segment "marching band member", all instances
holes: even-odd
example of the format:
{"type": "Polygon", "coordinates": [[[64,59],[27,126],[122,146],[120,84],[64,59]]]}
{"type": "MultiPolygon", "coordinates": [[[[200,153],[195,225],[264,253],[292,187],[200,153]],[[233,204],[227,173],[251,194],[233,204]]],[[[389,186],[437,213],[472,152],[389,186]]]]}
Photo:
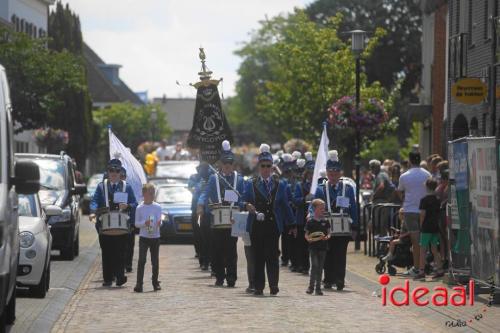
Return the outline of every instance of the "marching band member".
{"type": "MultiPolygon", "coordinates": [[[[137,202],[131,186],[124,181],[120,181],[121,161],[118,159],[112,159],[108,162],[107,171],[108,179],[103,180],[103,182],[99,183],[90,204],[90,209],[91,213],[89,217],[91,221],[96,221],[96,210],[103,208],[109,208],[110,211],[120,211],[129,213],[137,206],[137,202]],[[116,203],[114,197],[117,192],[126,193],[127,199],[127,203],[116,203]],[[106,196],[108,200],[106,203],[106,196]]],[[[102,252],[103,286],[107,287],[111,286],[113,279],[116,278],[116,285],[121,286],[127,282],[127,278],[124,273],[125,256],[127,244],[128,235],[107,235],[99,234],[99,241],[102,252]]],[[[102,222],[98,220],[95,227],[99,230],[102,222]]]]}
{"type": "Polygon", "coordinates": [[[305,153],[306,160],[302,180],[296,184],[294,194],[294,201],[296,208],[297,236],[295,239],[295,243],[293,247],[295,251],[295,255],[297,259],[298,271],[304,274],[308,274],[310,265],[309,260],[308,243],[304,236],[305,232],[304,228],[305,226],[309,203],[310,203],[314,195],[310,193],[315,164],[310,151],[305,153]]]}
{"type": "MultiPolygon", "coordinates": [[[[290,154],[286,153],[281,156],[283,160],[281,169],[282,171],[281,178],[287,185],[287,194],[290,204],[290,205],[294,214],[293,193],[295,186],[296,180],[294,176],[294,171],[296,164],[294,157],[290,154]]],[[[295,272],[297,268],[296,262],[294,254],[293,248],[294,237],[290,233],[290,226],[286,225],[281,235],[281,265],[286,267],[290,261],[290,270],[295,272]]]]}
{"type": "MultiPolygon", "coordinates": [[[[240,207],[241,198],[244,188],[244,182],[242,176],[237,173],[234,169],[234,155],[231,150],[230,143],[226,139],[222,144],[222,151],[220,156],[221,168],[221,175],[215,174],[210,176],[206,189],[201,195],[198,201],[198,214],[203,216],[205,207],[210,203],[215,204],[220,204],[224,206],[231,206],[240,207]],[[226,201],[228,191],[233,191],[237,190],[235,202],[226,201]]],[[[231,223],[225,227],[212,228],[212,243],[214,251],[212,266],[216,276],[215,286],[222,286],[225,278],[228,287],[234,287],[237,277],[237,237],[231,237],[231,223]]],[[[210,213],[210,218],[213,218],[210,213]]]]}
{"type": "MultiPolygon", "coordinates": [[[[287,192],[287,184],[276,176],[271,174],[273,158],[270,152],[270,146],[263,143],[260,147],[260,153],[258,156],[258,176],[247,181],[245,185],[244,198],[245,207],[249,212],[247,228],[250,234],[252,250],[254,254],[255,266],[254,276],[255,282],[255,290],[254,295],[258,296],[263,295],[263,290],[265,286],[265,269],[267,272],[268,281],[271,295],[276,295],[279,291],[278,285],[279,279],[279,236],[283,231],[286,224],[294,225],[295,223],[293,214],[291,209],[287,192]]],[[[296,233],[296,229],[292,230],[296,233]]]]}
{"type": "Polygon", "coordinates": [[[198,256],[200,267],[203,271],[207,271],[211,260],[211,231],[209,214],[203,214],[200,218],[200,224],[198,225],[196,210],[198,201],[201,195],[205,190],[210,175],[210,171],[207,163],[202,161],[197,168],[198,172],[198,177],[197,181],[194,185],[193,192],[193,205],[192,210],[195,216],[193,223],[198,230],[198,234],[197,238],[198,242],[198,256]]]}
{"type": "MultiPolygon", "coordinates": [[[[338,152],[333,150],[328,153],[329,157],[326,167],[326,171],[327,181],[318,187],[314,196],[315,198],[319,198],[328,203],[329,202],[331,213],[338,213],[342,212],[348,214],[352,222],[352,228],[356,227],[358,223],[358,219],[356,207],[355,192],[352,186],[340,180],[342,173],[342,165],[338,157],[338,152]]],[[[343,289],[345,284],[344,280],[345,278],[347,247],[352,236],[348,235],[336,236],[332,226],[332,236],[329,241],[329,248],[326,257],[324,271],[325,269],[324,286],[325,289],[331,289],[334,283],[339,291],[343,289]]]]}

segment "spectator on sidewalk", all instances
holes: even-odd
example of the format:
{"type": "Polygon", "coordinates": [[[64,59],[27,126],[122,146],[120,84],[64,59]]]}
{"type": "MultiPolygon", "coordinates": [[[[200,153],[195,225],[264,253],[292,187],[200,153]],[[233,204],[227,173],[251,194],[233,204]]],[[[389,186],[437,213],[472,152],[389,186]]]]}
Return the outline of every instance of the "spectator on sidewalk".
{"type": "Polygon", "coordinates": [[[311,265],[311,270],[309,286],[306,292],[311,295],[315,289],[315,295],[323,295],[321,288],[322,273],[328,248],[328,240],[330,237],[330,223],[324,218],[325,212],[325,202],[320,199],[314,199],[311,203],[313,214],[312,218],[306,223],[305,230],[305,238],[309,243],[309,250],[311,265]]]}
{"type": "MultiPolygon", "coordinates": [[[[440,251],[441,257],[443,261],[443,267],[446,268],[447,266],[447,249],[449,242],[448,240],[447,225],[446,209],[448,201],[448,196],[449,174],[447,169],[440,171],[440,178],[438,186],[436,189],[436,194],[440,202],[440,217],[439,221],[440,231],[440,251]]],[[[444,164],[448,165],[448,161],[444,161],[438,164],[442,166],[444,164]]]]}
{"type": "Polygon", "coordinates": [[[159,146],[156,150],[156,156],[159,161],[163,161],[169,159],[170,155],[170,151],[166,146],[166,142],[165,140],[161,140],[160,147],[159,146]]]}
{"type": "Polygon", "coordinates": [[[389,202],[391,195],[394,190],[394,187],[391,182],[389,176],[385,171],[381,169],[381,162],[377,160],[371,160],[369,163],[370,169],[372,173],[375,177],[373,191],[372,200],[374,204],[381,203],[389,202]]]}
{"type": "Polygon", "coordinates": [[[444,160],[439,156],[433,157],[430,163],[430,172],[432,176],[434,179],[439,180],[440,175],[438,165],[444,160]]]}
{"type": "Polygon", "coordinates": [[[159,256],[160,236],[161,214],[162,214],[161,207],[158,203],[154,202],[155,192],[155,188],[153,184],[150,183],[143,185],[142,191],[144,200],[136,209],[135,226],[140,229],[139,248],[139,255],[137,273],[137,281],[134,290],[136,292],[143,292],[143,283],[144,271],[148,248],[150,252],[152,267],[152,283],[154,291],[161,290],[160,283],[158,279],[159,271],[159,256]]]}
{"type": "Polygon", "coordinates": [[[436,194],[437,181],[432,178],[428,178],[425,183],[427,195],[421,199],[419,207],[420,211],[419,218],[420,228],[421,226],[420,243],[419,272],[415,277],[415,279],[425,279],[425,256],[428,248],[430,245],[436,267],[436,272],[432,277],[433,279],[441,277],[445,274],[442,269],[441,257],[437,247],[439,240],[440,233],[439,226],[440,202],[436,194]]]}
{"type": "MultiPolygon", "coordinates": [[[[422,168],[419,167],[421,160],[420,153],[416,152],[409,152],[410,169],[408,171],[401,175],[398,190],[400,197],[403,201],[404,219],[407,228],[410,233],[411,241],[413,249],[413,253],[414,265],[418,265],[419,261],[420,248],[419,244],[420,238],[420,227],[419,223],[420,209],[420,201],[426,194],[425,181],[431,177],[430,173],[422,168]],[[404,193],[404,200],[402,197],[404,193]]],[[[413,267],[406,273],[413,276],[418,274],[418,269],[413,267]]]]}
{"type": "Polygon", "coordinates": [[[401,208],[398,215],[399,219],[401,223],[401,229],[396,232],[395,237],[395,238],[391,240],[389,244],[389,248],[388,252],[386,256],[381,259],[388,262],[394,258],[395,247],[398,245],[405,243],[405,244],[410,242],[410,234],[408,231],[404,222],[404,218],[403,216],[404,210],[401,208]]]}

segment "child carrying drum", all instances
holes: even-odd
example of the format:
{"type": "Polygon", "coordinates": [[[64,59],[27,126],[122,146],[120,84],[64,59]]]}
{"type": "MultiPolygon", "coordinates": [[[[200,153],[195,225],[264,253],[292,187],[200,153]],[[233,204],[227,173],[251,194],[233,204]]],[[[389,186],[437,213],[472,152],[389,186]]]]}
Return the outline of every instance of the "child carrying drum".
{"type": "Polygon", "coordinates": [[[161,206],[157,203],[153,201],[155,196],[155,186],[149,183],[142,186],[142,190],[144,201],[136,208],[135,223],[135,227],[140,228],[139,239],[139,254],[137,274],[137,281],[134,292],[143,292],[143,278],[148,248],[150,251],[152,266],[152,284],[155,291],[161,290],[160,283],[158,280],[159,270],[159,257],[160,235],[161,213],[161,206]]]}
{"type": "Polygon", "coordinates": [[[328,243],[327,241],[330,237],[330,223],[324,218],[325,212],[325,202],[320,199],[314,199],[311,203],[313,214],[312,218],[306,223],[305,230],[305,238],[309,243],[309,248],[311,264],[311,268],[310,283],[306,293],[311,294],[312,293],[316,284],[315,295],[323,295],[321,288],[321,283],[322,273],[328,247],[328,243]]]}

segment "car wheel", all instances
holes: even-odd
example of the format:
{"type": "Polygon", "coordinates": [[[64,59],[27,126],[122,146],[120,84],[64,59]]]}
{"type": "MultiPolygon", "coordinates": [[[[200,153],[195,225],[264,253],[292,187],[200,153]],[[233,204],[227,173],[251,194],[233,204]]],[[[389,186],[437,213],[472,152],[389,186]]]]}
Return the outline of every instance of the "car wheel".
{"type": "Polygon", "coordinates": [[[47,269],[46,282],[46,291],[49,291],[50,287],[51,268],[51,264],[49,260],[49,264],[47,269]]]}
{"type": "Polygon", "coordinates": [[[16,317],[15,315],[16,311],[16,297],[15,290],[5,310],[4,317],[5,315],[5,324],[10,325],[14,324],[16,317]]]}
{"type": "Polygon", "coordinates": [[[78,231],[76,238],[76,240],[74,242],[74,249],[73,247],[74,255],[75,257],[79,256],[79,233],[78,231]]]}
{"type": "Polygon", "coordinates": [[[47,291],[47,276],[48,266],[44,271],[38,285],[30,287],[30,291],[33,296],[37,298],[45,298],[47,291]]]}

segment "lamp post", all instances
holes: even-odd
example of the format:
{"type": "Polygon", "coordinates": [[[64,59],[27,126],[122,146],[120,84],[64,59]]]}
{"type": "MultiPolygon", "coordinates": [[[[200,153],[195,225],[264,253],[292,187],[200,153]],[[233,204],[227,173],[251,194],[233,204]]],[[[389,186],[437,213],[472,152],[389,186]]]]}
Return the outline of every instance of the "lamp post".
{"type": "MultiPolygon", "coordinates": [[[[366,32],[362,30],[354,30],[350,31],[351,35],[351,50],[355,56],[356,62],[356,78],[355,82],[356,88],[356,109],[359,110],[360,100],[360,77],[361,65],[360,61],[361,55],[365,48],[365,40],[366,32]]],[[[356,129],[355,150],[355,167],[356,177],[355,181],[356,185],[356,193],[357,209],[358,223],[360,226],[360,204],[359,200],[360,186],[360,161],[361,139],[360,133],[359,129],[356,129]]],[[[355,246],[355,250],[360,250],[360,229],[356,232],[355,246]]]]}
{"type": "Polygon", "coordinates": [[[155,137],[155,128],[158,115],[157,112],[156,108],[153,108],[151,112],[151,119],[152,123],[151,132],[151,141],[153,141],[154,143],[155,137]]]}

